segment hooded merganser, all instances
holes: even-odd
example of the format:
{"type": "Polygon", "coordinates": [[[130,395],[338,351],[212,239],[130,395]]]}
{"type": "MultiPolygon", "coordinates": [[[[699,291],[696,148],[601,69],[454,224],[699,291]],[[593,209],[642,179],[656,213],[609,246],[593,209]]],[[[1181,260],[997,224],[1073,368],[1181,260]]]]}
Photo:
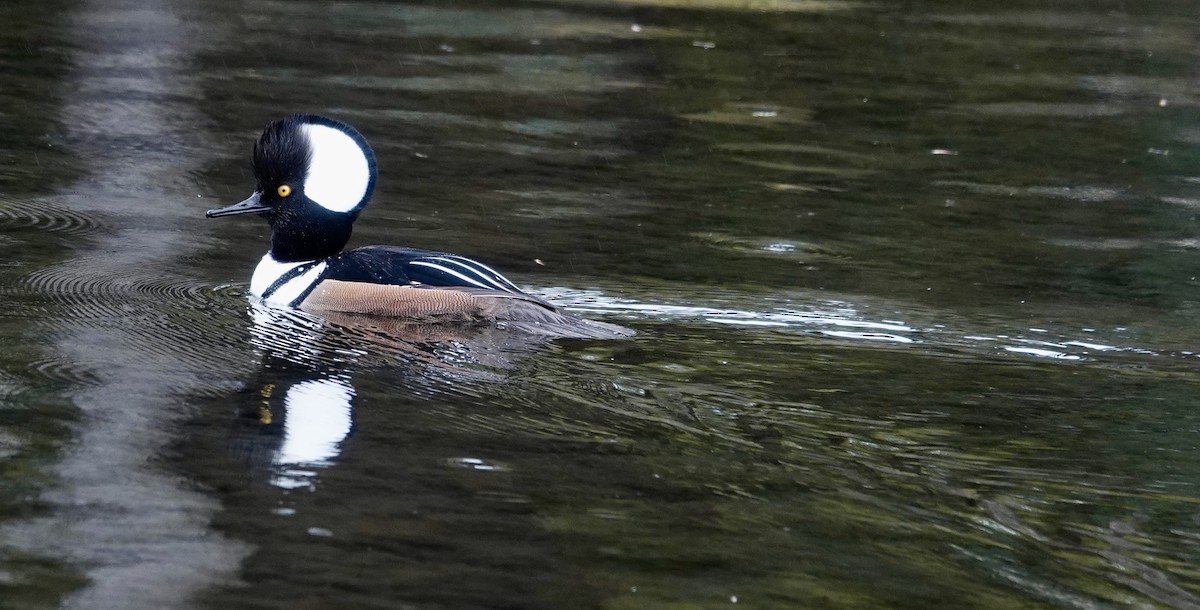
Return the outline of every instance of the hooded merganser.
{"type": "Polygon", "coordinates": [[[403,318],[418,322],[517,322],[558,336],[623,337],[634,334],[623,327],[576,318],[538,297],[527,294],[490,267],[471,259],[447,253],[390,246],[370,246],[342,251],[351,236],[352,224],[371,198],[377,178],[376,157],[363,136],[351,126],[329,118],[312,115],[292,115],[269,124],[253,149],[252,166],[257,183],[254,193],[242,202],[206,212],[207,218],[248,214],[265,215],[272,230],[271,246],[254,271],[249,292],[269,306],[294,307],[318,313],[323,311],[403,318]]]}

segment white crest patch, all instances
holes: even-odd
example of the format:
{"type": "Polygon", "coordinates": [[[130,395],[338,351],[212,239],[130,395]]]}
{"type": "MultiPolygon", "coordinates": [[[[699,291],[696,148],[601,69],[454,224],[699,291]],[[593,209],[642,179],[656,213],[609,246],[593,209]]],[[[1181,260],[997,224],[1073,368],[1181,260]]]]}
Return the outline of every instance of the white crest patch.
{"type": "Polygon", "coordinates": [[[300,128],[307,138],[311,151],[311,158],[303,187],[305,195],[323,207],[335,212],[349,212],[358,205],[366,194],[371,179],[369,163],[358,142],[340,130],[325,125],[309,123],[300,128]]]}

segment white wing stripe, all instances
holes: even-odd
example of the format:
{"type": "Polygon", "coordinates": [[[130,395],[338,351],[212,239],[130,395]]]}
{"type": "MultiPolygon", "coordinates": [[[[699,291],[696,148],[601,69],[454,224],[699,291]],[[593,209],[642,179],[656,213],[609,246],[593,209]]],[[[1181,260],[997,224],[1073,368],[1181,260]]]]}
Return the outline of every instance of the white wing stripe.
{"type": "Polygon", "coordinates": [[[489,290],[493,288],[478,281],[470,278],[458,272],[438,264],[425,261],[413,260],[409,264],[429,267],[458,278],[472,285],[489,290]]]}
{"type": "Polygon", "coordinates": [[[498,281],[514,291],[520,292],[519,288],[500,273],[480,262],[470,259],[459,257],[453,257],[457,260],[460,260],[466,263],[472,264],[488,273],[498,281]]]}
{"type": "Polygon", "coordinates": [[[437,260],[456,265],[481,280],[490,284],[496,288],[502,290],[508,290],[505,286],[497,281],[492,277],[467,263],[463,259],[459,259],[446,257],[438,257],[437,260]]]}
{"type": "Polygon", "coordinates": [[[493,270],[478,262],[473,260],[459,257],[436,257],[434,260],[455,264],[475,275],[480,279],[489,283],[501,290],[508,291],[518,290],[517,288],[493,270]]]}

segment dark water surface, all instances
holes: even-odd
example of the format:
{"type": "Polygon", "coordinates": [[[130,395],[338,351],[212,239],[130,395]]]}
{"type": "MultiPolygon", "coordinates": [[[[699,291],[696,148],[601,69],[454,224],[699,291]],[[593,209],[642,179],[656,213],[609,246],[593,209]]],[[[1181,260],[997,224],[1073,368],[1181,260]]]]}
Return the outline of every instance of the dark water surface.
{"type": "Polygon", "coordinates": [[[1200,12],[1193,1],[857,2],[802,0],[411,2],[40,0],[0,6],[0,243],[0,607],[145,608],[1009,608],[1200,607],[1200,225],[1200,12]],[[537,294],[640,332],[634,341],[544,341],[502,329],[430,328],[266,310],[246,301],[250,273],[267,246],[265,225],[252,220],[205,221],[204,210],[249,194],[248,150],[265,122],[296,110],[328,114],[355,123],[374,145],[383,175],[374,205],[361,218],[353,244],[389,243],[462,252],[494,265],[537,294]]]}

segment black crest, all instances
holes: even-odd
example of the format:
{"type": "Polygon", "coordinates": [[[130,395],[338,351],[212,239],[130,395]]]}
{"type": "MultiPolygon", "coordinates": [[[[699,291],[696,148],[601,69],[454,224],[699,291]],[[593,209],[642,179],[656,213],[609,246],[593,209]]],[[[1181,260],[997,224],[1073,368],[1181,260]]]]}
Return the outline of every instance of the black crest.
{"type": "Polygon", "coordinates": [[[311,152],[306,138],[300,128],[305,122],[305,115],[292,115],[272,122],[268,125],[260,137],[253,150],[251,165],[258,184],[256,190],[261,192],[273,185],[300,181],[309,163],[311,152]]]}

